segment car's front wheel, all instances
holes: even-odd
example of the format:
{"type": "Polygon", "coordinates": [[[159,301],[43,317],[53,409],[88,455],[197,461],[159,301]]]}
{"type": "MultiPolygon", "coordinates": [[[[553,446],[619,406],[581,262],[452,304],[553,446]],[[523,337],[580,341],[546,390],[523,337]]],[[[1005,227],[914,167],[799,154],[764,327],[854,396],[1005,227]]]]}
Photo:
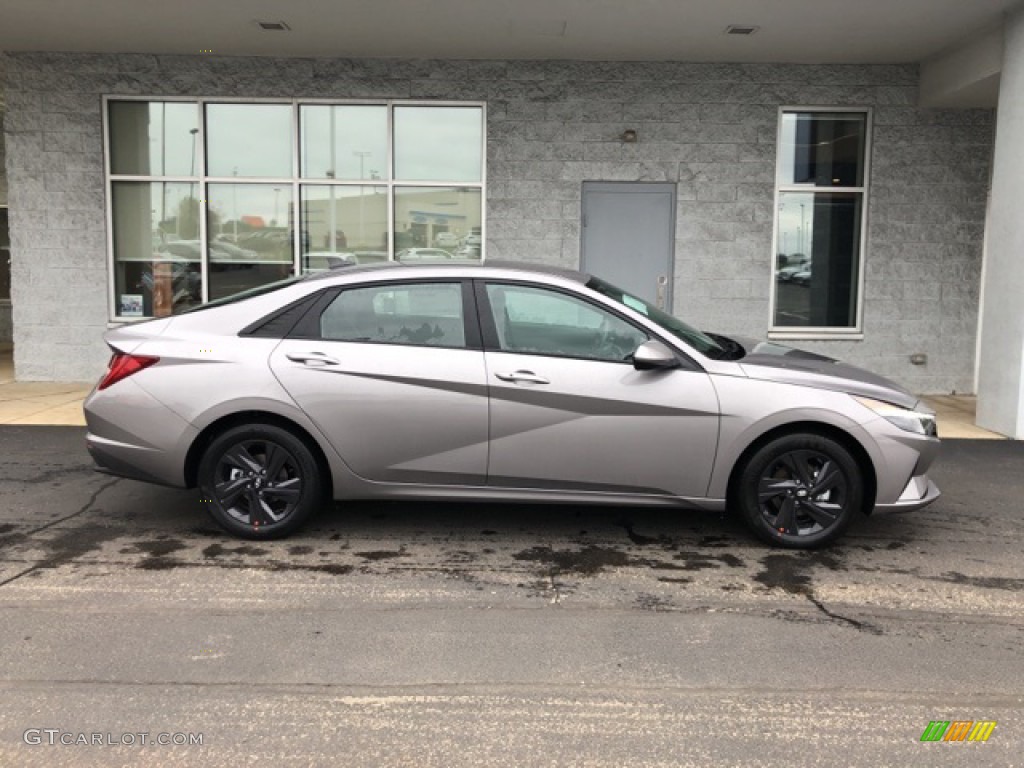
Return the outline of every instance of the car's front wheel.
{"type": "Polygon", "coordinates": [[[735,496],[739,510],[756,535],[769,542],[786,548],[807,549],[830,543],[843,534],[862,507],[864,489],[863,472],[849,450],[835,440],[822,435],[802,433],[782,436],[764,445],[750,456],[740,470],[735,489],[735,496]]]}
{"type": "Polygon", "coordinates": [[[234,535],[249,539],[267,539],[283,537],[297,530],[321,505],[323,481],[315,459],[309,448],[293,434],[277,426],[266,424],[233,427],[216,437],[205,450],[199,466],[199,486],[208,510],[218,524],[234,535]]]}

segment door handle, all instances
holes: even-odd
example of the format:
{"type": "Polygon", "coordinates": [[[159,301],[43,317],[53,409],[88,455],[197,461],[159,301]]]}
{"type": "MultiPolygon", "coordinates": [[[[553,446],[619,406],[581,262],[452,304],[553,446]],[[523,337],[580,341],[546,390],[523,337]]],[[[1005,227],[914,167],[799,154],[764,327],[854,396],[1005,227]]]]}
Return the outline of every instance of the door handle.
{"type": "Polygon", "coordinates": [[[311,352],[307,353],[287,353],[286,358],[294,362],[301,363],[310,366],[320,366],[339,365],[340,361],[321,352],[311,352]]]}
{"type": "Polygon", "coordinates": [[[531,371],[520,370],[510,373],[500,373],[496,372],[495,375],[499,380],[510,382],[528,382],[538,384],[550,384],[550,380],[536,374],[531,371]]]}
{"type": "Polygon", "coordinates": [[[662,275],[657,278],[656,305],[659,309],[666,311],[666,288],[668,281],[667,276],[662,275]]]}

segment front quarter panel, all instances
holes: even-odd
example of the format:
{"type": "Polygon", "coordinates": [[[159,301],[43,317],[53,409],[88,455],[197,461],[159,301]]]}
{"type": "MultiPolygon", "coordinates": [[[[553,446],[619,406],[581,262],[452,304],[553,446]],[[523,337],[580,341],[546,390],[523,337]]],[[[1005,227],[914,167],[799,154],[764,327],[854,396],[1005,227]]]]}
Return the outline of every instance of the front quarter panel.
{"type": "Polygon", "coordinates": [[[858,443],[868,456],[877,479],[876,504],[888,503],[899,499],[912,475],[925,470],[937,447],[937,441],[930,438],[917,438],[888,423],[844,393],[782,383],[727,376],[713,376],[713,382],[718,392],[722,410],[720,446],[708,494],[711,498],[725,498],[732,469],[745,450],[760,437],[777,428],[800,424],[822,424],[842,431],[858,443]]]}

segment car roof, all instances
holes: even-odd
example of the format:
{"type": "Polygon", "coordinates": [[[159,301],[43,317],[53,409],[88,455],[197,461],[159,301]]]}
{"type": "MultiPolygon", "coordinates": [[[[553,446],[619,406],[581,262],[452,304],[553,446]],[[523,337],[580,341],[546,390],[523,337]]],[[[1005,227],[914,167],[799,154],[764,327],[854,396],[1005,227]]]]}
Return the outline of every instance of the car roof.
{"type": "Polygon", "coordinates": [[[541,264],[529,263],[500,259],[489,259],[483,262],[465,260],[453,262],[439,261],[410,262],[390,261],[339,267],[325,272],[310,275],[306,280],[322,280],[328,278],[397,270],[447,272],[463,276],[513,271],[524,272],[532,274],[558,277],[585,285],[591,275],[576,270],[541,264]]]}

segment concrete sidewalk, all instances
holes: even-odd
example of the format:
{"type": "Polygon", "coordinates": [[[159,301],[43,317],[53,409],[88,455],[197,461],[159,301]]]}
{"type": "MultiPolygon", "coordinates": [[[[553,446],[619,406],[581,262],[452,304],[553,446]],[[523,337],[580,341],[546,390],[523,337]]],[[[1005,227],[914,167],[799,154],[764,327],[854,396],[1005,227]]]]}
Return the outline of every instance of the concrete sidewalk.
{"type": "MultiPolygon", "coordinates": [[[[32,382],[15,382],[11,345],[0,345],[0,425],[30,425],[85,426],[80,404],[94,386],[94,382],[72,383],[32,382]]],[[[936,410],[940,436],[948,438],[987,439],[1006,439],[1002,436],[975,426],[976,399],[972,396],[960,395],[928,396],[923,399],[936,410]]]]}

